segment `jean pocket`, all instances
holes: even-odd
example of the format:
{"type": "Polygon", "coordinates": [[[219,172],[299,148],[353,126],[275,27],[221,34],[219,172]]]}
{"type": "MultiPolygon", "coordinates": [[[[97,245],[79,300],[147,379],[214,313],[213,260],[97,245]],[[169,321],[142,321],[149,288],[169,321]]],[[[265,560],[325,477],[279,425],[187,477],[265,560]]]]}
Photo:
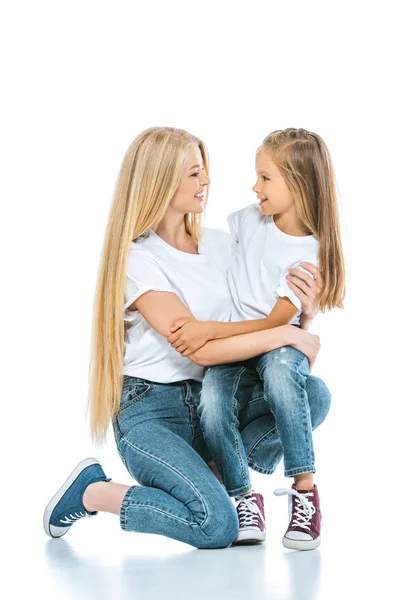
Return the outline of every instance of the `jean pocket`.
{"type": "Polygon", "coordinates": [[[152,387],[149,383],[143,381],[135,383],[130,386],[123,388],[122,394],[120,402],[120,406],[119,413],[120,413],[132,405],[143,400],[146,395],[151,391],[152,387]]]}

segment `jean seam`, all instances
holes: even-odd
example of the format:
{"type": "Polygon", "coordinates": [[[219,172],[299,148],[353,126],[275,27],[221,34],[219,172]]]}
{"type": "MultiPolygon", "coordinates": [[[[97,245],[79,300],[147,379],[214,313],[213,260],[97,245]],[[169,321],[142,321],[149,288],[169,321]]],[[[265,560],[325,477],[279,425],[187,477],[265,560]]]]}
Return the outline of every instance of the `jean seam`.
{"type": "MultiPolygon", "coordinates": [[[[185,382],[187,386],[186,393],[184,397],[184,403],[187,408],[188,408],[189,416],[189,424],[191,428],[192,434],[192,447],[195,438],[194,436],[195,430],[194,425],[194,421],[195,417],[194,412],[196,409],[194,405],[188,400],[193,396],[192,391],[191,384],[187,381],[185,382]]],[[[184,384],[182,384],[183,392],[184,390],[184,384]]]]}
{"type": "Polygon", "coordinates": [[[267,439],[273,435],[277,432],[277,428],[275,425],[275,427],[266,433],[261,436],[253,445],[251,449],[247,455],[249,460],[251,457],[259,443],[265,439],[267,439]]]}
{"type": "MultiPolygon", "coordinates": [[[[305,444],[309,462],[312,464],[313,460],[312,437],[310,441],[308,433],[308,421],[310,421],[310,428],[312,428],[311,419],[308,419],[306,406],[307,398],[306,385],[308,373],[303,373],[299,371],[305,358],[303,355],[302,360],[298,361],[291,359],[288,363],[289,367],[297,376],[305,378],[304,385],[301,386],[301,392],[299,396],[301,407],[301,426],[303,427],[303,431],[305,435],[305,444]]],[[[260,379],[264,380],[259,370],[259,362],[256,365],[257,374],[258,372],[260,379]]],[[[285,449],[281,441],[281,443],[283,450],[284,463],[286,463],[286,458],[285,449]]],[[[270,400],[270,409],[276,420],[276,416],[270,400]]],[[[285,465],[285,474],[292,471],[297,468],[291,469],[287,469],[285,465]]],[[[295,381],[296,385],[300,385],[298,381],[295,381]]],[[[264,389],[264,397],[266,398],[264,389]]],[[[297,467],[302,469],[303,467],[297,467]]]]}
{"type": "MultiPolygon", "coordinates": [[[[234,423],[239,421],[236,415],[237,402],[236,395],[237,389],[238,389],[241,377],[246,370],[246,367],[242,367],[238,372],[235,378],[232,391],[232,395],[234,402],[232,406],[233,418],[231,425],[232,432],[234,436],[235,443],[236,453],[239,459],[241,473],[242,477],[247,482],[247,485],[251,485],[251,482],[246,475],[245,470],[244,464],[241,455],[239,451],[239,435],[240,435],[234,423]]],[[[247,466],[247,456],[246,458],[246,468],[247,466]]]]}
{"type": "Polygon", "coordinates": [[[169,512],[164,509],[159,508],[149,503],[136,503],[134,504],[130,504],[130,508],[146,508],[157,512],[174,519],[190,527],[201,527],[198,522],[192,521],[188,521],[174,514],[169,512]]]}
{"type": "Polygon", "coordinates": [[[126,531],[127,530],[126,525],[126,515],[127,507],[129,504],[130,498],[132,494],[134,489],[137,486],[131,486],[127,491],[122,501],[120,509],[120,525],[122,529],[126,531]]]}
{"type": "Polygon", "coordinates": [[[162,464],[169,469],[174,472],[180,477],[191,487],[195,494],[198,498],[202,506],[205,515],[203,520],[199,524],[200,527],[203,527],[209,517],[206,506],[200,493],[190,480],[186,477],[174,467],[163,460],[136,446],[129,441],[124,437],[121,439],[121,443],[124,443],[131,448],[148,457],[162,464]]]}
{"type": "Polygon", "coordinates": [[[250,485],[239,487],[241,488],[236,488],[233,490],[226,490],[227,494],[231,497],[232,497],[243,494],[249,491],[251,491],[252,487],[251,483],[248,484],[250,485]]]}
{"type": "Polygon", "coordinates": [[[274,473],[274,470],[268,469],[266,469],[258,464],[251,460],[249,460],[248,463],[249,467],[258,472],[262,474],[267,474],[269,475],[274,473]]]}
{"type": "Polygon", "coordinates": [[[310,472],[315,473],[315,466],[313,465],[307,465],[303,466],[290,469],[285,469],[284,474],[287,477],[291,477],[295,475],[301,474],[308,473],[310,472]]]}

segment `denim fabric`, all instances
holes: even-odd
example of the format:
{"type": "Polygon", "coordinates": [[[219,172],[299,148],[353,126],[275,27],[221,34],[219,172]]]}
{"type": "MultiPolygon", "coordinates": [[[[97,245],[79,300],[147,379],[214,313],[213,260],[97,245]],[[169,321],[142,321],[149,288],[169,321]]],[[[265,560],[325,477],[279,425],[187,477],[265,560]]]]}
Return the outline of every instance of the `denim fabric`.
{"type": "Polygon", "coordinates": [[[196,410],[202,383],[191,380],[166,384],[156,383],[125,375],[119,412],[113,422],[114,434],[119,454],[130,474],[140,485],[129,488],[122,502],[120,514],[120,523],[123,530],[161,534],[199,548],[219,548],[228,546],[238,535],[238,519],[232,502],[222,486],[193,446],[196,440],[201,444],[201,438],[196,410]]]}
{"type": "Polygon", "coordinates": [[[272,474],[283,455],[286,476],[315,471],[311,431],[324,422],[330,408],[331,396],[325,384],[319,378],[308,375],[308,361],[304,355],[291,347],[287,346],[245,361],[209,367],[205,371],[200,400],[197,408],[205,441],[215,461],[229,495],[234,496],[249,491],[251,487],[248,466],[261,473],[272,474]]]}

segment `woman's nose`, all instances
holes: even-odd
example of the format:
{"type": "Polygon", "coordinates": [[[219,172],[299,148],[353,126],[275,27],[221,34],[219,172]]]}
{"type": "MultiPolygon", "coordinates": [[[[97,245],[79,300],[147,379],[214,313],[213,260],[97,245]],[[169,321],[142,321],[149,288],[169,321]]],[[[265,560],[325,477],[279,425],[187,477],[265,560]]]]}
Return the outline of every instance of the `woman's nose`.
{"type": "Polygon", "coordinates": [[[201,180],[202,185],[206,185],[205,186],[210,184],[210,179],[203,171],[202,176],[202,182],[201,180]]]}

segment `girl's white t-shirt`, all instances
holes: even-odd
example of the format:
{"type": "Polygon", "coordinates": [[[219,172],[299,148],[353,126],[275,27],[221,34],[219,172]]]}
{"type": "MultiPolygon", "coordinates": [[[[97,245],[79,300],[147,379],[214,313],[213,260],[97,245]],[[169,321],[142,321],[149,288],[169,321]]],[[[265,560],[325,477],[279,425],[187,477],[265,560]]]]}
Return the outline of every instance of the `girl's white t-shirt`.
{"type": "Polygon", "coordinates": [[[309,262],[318,267],[318,253],[319,243],[315,235],[303,236],[291,236],[281,231],[276,225],[272,216],[264,216],[258,204],[253,204],[227,216],[230,230],[233,254],[231,267],[228,274],[228,283],[232,299],[232,321],[239,321],[264,318],[268,316],[279,297],[287,297],[299,310],[289,324],[299,324],[301,312],[301,301],[289,287],[286,280],[289,269],[294,267],[313,275],[297,264],[301,262],[309,262]]]}
{"type": "Polygon", "coordinates": [[[203,320],[229,321],[231,312],[231,299],[227,283],[227,272],[230,265],[231,253],[229,234],[223,230],[204,228],[197,255],[183,252],[169,245],[152,230],[146,235],[131,243],[128,262],[125,288],[124,321],[126,321],[124,363],[123,374],[161,383],[170,383],[187,379],[202,380],[204,369],[193,362],[187,357],[183,357],[170,345],[165,337],[158,333],[148,324],[139,311],[131,311],[127,308],[144,293],[151,290],[175,293],[189,309],[196,319],[203,320]]]}

